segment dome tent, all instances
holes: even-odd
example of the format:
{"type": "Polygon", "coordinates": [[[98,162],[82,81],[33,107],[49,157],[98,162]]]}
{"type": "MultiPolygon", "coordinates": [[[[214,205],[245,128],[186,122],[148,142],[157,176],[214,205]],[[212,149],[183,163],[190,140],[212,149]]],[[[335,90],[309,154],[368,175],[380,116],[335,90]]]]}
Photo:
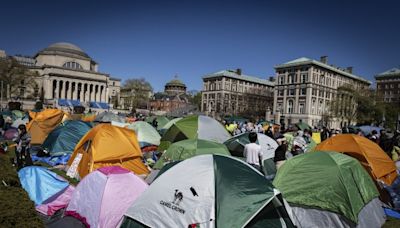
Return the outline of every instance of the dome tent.
{"type": "Polygon", "coordinates": [[[67,121],[60,125],[51,132],[50,133],[42,144],[42,148],[49,152],[51,156],[55,156],[67,154],[71,154],[74,150],[75,147],[83,136],[91,129],[91,125],[85,122],[81,121],[77,121],[71,120],[72,121],[67,121]]]}
{"type": "MultiPolygon", "coordinates": [[[[242,157],[243,157],[244,147],[246,144],[250,143],[249,138],[249,133],[242,133],[231,138],[224,142],[224,143],[227,147],[233,156],[242,157]]],[[[263,134],[259,133],[257,133],[257,144],[261,145],[263,156],[263,160],[273,158],[274,156],[275,151],[278,146],[278,143],[273,139],[263,134]]]]}
{"type": "Polygon", "coordinates": [[[357,225],[360,227],[380,227],[385,221],[382,205],[378,198],[379,194],[373,181],[357,160],[346,155],[334,152],[312,152],[297,156],[285,162],[278,171],[273,183],[282,193],[285,198],[292,207],[293,216],[297,218],[296,222],[298,227],[353,227],[357,225]]]}
{"type": "Polygon", "coordinates": [[[146,146],[150,146],[153,145],[158,146],[160,143],[160,138],[161,138],[159,134],[149,123],[142,121],[137,121],[127,126],[129,127],[127,128],[134,130],[136,133],[141,148],[146,146]]]}
{"type": "Polygon", "coordinates": [[[230,157],[218,155],[201,155],[182,161],[168,170],[155,180],[150,186],[132,205],[125,214],[121,227],[188,227],[192,225],[197,225],[204,227],[294,227],[285,209],[283,200],[279,192],[257,171],[246,163],[230,157]]]}
{"type": "Polygon", "coordinates": [[[165,125],[161,126],[160,130],[159,131],[162,136],[173,124],[174,124],[178,121],[182,119],[180,116],[179,118],[175,118],[166,123],[165,125]]]}
{"type": "Polygon", "coordinates": [[[118,115],[111,112],[106,111],[99,114],[95,117],[94,122],[108,123],[113,121],[123,123],[125,122],[125,119],[122,117],[118,116],[118,115]]]}
{"type": "Polygon", "coordinates": [[[106,166],[120,166],[132,171],[137,175],[146,174],[149,172],[147,168],[142,161],[142,154],[134,131],[125,128],[121,128],[104,123],[96,126],[86,133],[86,135],[80,140],[67,164],[69,168],[67,172],[68,176],[82,178],[91,172],[99,168],[106,166]]]}
{"type": "Polygon", "coordinates": [[[207,116],[199,115],[193,115],[184,118],[178,121],[169,128],[162,137],[160,145],[158,150],[164,150],[168,148],[170,144],[186,139],[202,139],[222,143],[231,137],[224,127],[219,122],[212,118],[207,116]]]}
{"type": "Polygon", "coordinates": [[[32,119],[27,125],[27,129],[31,136],[31,143],[34,144],[42,144],[50,132],[58,126],[62,121],[64,116],[64,112],[60,110],[56,109],[46,109],[40,112],[29,112],[29,114],[32,119]]]}
{"type": "Polygon", "coordinates": [[[383,181],[386,185],[391,185],[397,177],[396,167],[394,162],[391,159],[379,146],[379,145],[364,137],[352,134],[342,134],[330,138],[324,141],[317,146],[314,150],[323,151],[335,151],[346,154],[357,159],[366,169],[375,180],[379,180],[383,181]]]}
{"type": "Polygon", "coordinates": [[[67,181],[60,177],[55,173],[43,167],[35,166],[27,166],[18,171],[18,175],[22,186],[28,193],[31,200],[35,202],[35,205],[39,205],[50,199],[52,197],[58,194],[66,189],[70,185],[67,181]]]}
{"type": "Polygon", "coordinates": [[[156,163],[153,168],[156,169],[161,169],[164,165],[166,163],[183,160],[190,158],[194,156],[206,154],[218,154],[230,156],[229,152],[225,145],[218,143],[210,141],[198,139],[186,139],[188,140],[183,140],[172,144],[156,163]]]}
{"type": "Polygon", "coordinates": [[[65,215],[69,215],[77,218],[90,227],[116,227],[119,222],[123,217],[124,213],[127,209],[148,186],[143,180],[130,171],[117,166],[112,166],[110,167],[104,167],[100,168],[86,176],[78,185],[66,210],[65,215]]]}

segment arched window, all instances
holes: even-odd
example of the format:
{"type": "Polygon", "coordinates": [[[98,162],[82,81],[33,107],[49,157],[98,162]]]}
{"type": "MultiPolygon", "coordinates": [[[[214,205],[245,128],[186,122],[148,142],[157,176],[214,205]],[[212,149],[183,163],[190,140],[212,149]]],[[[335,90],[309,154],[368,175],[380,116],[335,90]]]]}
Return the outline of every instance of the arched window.
{"type": "Polygon", "coordinates": [[[81,65],[80,64],[76,62],[71,61],[69,62],[64,63],[63,67],[67,68],[76,69],[83,69],[81,65]]]}
{"type": "Polygon", "coordinates": [[[288,100],[287,103],[287,113],[293,113],[293,100],[288,100]]]}

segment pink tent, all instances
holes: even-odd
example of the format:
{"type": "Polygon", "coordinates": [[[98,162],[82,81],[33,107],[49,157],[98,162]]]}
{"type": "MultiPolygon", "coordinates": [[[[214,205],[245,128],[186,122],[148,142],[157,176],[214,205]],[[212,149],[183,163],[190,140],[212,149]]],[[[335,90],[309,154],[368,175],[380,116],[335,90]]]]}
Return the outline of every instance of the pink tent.
{"type": "Polygon", "coordinates": [[[55,199],[50,202],[49,203],[36,206],[36,210],[47,216],[51,216],[57,211],[63,208],[67,207],[68,203],[69,203],[74,190],[76,188],[70,185],[62,194],[58,195],[55,199]]]}
{"type": "Polygon", "coordinates": [[[131,172],[118,166],[113,166],[111,167],[103,167],[87,175],[78,185],[66,210],[65,215],[69,215],[79,219],[88,227],[116,227],[118,223],[122,220],[124,214],[131,204],[135,201],[138,196],[148,188],[148,184],[131,172]]]}

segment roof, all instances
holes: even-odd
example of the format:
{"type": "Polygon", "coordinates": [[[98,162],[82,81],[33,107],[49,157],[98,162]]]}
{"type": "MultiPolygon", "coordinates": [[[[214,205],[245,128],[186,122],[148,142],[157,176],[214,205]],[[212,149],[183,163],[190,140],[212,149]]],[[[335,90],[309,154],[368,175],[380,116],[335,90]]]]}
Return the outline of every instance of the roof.
{"type": "Polygon", "coordinates": [[[375,77],[380,77],[395,76],[400,76],[400,69],[398,68],[393,68],[391,69],[376,75],[375,77]]]}
{"type": "Polygon", "coordinates": [[[319,61],[304,57],[302,57],[283,63],[284,64],[279,64],[274,67],[276,69],[280,68],[296,66],[300,65],[311,64],[317,65],[333,71],[340,74],[344,75],[351,78],[371,84],[371,82],[367,80],[360,76],[355,75],[353,74],[337,68],[333,66],[323,63],[319,61]]]}
{"type": "Polygon", "coordinates": [[[121,81],[121,79],[119,78],[111,77],[108,79],[115,81],[121,81]]]}
{"type": "Polygon", "coordinates": [[[172,80],[167,83],[166,82],[166,86],[179,86],[186,87],[186,86],[183,82],[178,79],[174,79],[172,80]]]}
{"type": "Polygon", "coordinates": [[[220,71],[203,76],[203,79],[207,79],[217,77],[226,77],[241,80],[247,81],[251,82],[265,85],[269,86],[273,86],[276,84],[272,82],[265,79],[258,78],[258,77],[241,74],[242,75],[237,74],[237,72],[236,71],[228,70],[223,70],[221,71],[220,71]]]}
{"type": "Polygon", "coordinates": [[[70,43],[62,42],[58,42],[60,43],[54,43],[37,53],[37,55],[41,54],[52,55],[63,55],[79,57],[87,59],[91,59],[90,58],[82,49],[75,45],[70,43]]]}

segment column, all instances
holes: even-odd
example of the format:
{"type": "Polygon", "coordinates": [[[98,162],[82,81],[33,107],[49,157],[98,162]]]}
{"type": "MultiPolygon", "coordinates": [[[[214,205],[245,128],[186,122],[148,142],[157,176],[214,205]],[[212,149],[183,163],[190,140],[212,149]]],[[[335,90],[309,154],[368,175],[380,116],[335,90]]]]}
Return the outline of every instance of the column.
{"type": "Polygon", "coordinates": [[[62,83],[61,95],[60,98],[62,99],[66,99],[65,95],[66,87],[66,83],[64,81],[60,81],[60,83],[62,83]]]}
{"type": "Polygon", "coordinates": [[[73,94],[72,99],[77,100],[78,94],[78,83],[77,82],[73,82],[74,86],[73,94]]]}
{"type": "Polygon", "coordinates": [[[88,84],[84,84],[86,85],[85,89],[86,87],[85,92],[85,101],[88,102],[89,102],[90,85],[88,84]]]}
{"type": "Polygon", "coordinates": [[[44,79],[43,90],[44,88],[44,98],[47,99],[51,99],[51,95],[52,91],[50,88],[51,84],[50,86],[50,80],[48,76],[46,75],[44,79]]]}
{"type": "Polygon", "coordinates": [[[55,80],[56,84],[55,82],[56,87],[55,90],[55,95],[54,99],[58,99],[59,97],[59,81],[55,80]]]}
{"type": "Polygon", "coordinates": [[[67,82],[65,83],[69,86],[65,88],[67,89],[67,92],[66,99],[71,99],[72,89],[72,83],[71,82],[67,82]]]}
{"type": "Polygon", "coordinates": [[[95,87],[92,83],[90,86],[91,90],[90,91],[90,101],[95,101],[95,87]]]}
{"type": "Polygon", "coordinates": [[[100,102],[104,102],[103,99],[103,86],[101,86],[103,85],[99,86],[99,90],[100,102]]]}
{"type": "Polygon", "coordinates": [[[100,87],[101,86],[97,85],[95,87],[95,98],[96,102],[100,102],[100,87]]]}
{"type": "Polygon", "coordinates": [[[102,102],[106,102],[106,99],[105,86],[101,86],[101,100],[102,102]]]}
{"type": "Polygon", "coordinates": [[[84,89],[84,84],[82,83],[80,83],[81,87],[80,94],[80,101],[83,102],[85,101],[85,97],[83,96],[85,96],[84,89]]]}

